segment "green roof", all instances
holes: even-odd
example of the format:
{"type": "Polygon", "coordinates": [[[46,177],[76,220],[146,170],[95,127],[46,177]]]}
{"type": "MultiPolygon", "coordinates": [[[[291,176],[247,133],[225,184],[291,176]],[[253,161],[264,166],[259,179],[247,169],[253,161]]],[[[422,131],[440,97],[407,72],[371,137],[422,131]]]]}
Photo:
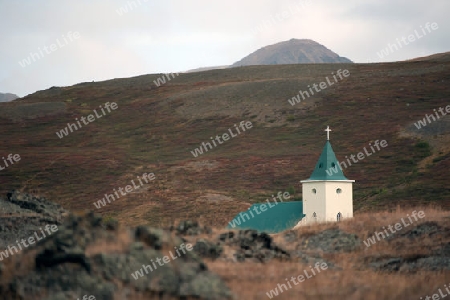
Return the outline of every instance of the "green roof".
{"type": "Polygon", "coordinates": [[[314,170],[309,180],[348,180],[344,175],[337,159],[331,145],[328,139],[325,145],[314,170]]]}
{"type": "Polygon", "coordinates": [[[234,217],[232,221],[229,222],[228,229],[253,229],[261,232],[276,233],[292,228],[304,217],[303,210],[303,206],[301,201],[294,201],[290,202],[270,202],[270,206],[268,203],[263,203],[253,204],[247,211],[241,212],[234,217]],[[264,206],[265,211],[261,210],[264,206]]]}

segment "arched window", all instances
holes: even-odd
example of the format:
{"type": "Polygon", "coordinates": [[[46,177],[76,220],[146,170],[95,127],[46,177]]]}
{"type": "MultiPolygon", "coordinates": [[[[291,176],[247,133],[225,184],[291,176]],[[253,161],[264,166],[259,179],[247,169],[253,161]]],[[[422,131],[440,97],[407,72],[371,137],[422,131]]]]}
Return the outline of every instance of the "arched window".
{"type": "Polygon", "coordinates": [[[336,188],[336,193],[338,194],[342,193],[342,189],[338,188],[337,190],[336,188]]]}
{"type": "Polygon", "coordinates": [[[323,168],[323,163],[320,163],[319,166],[319,168],[323,168]]]}
{"type": "Polygon", "coordinates": [[[317,221],[317,215],[314,211],[313,215],[314,221],[317,221]]]}
{"type": "Polygon", "coordinates": [[[337,221],[339,222],[341,220],[342,214],[339,212],[337,215],[337,221]]]}
{"type": "Polygon", "coordinates": [[[316,194],[317,192],[317,191],[314,187],[312,190],[312,193],[316,194]]]}

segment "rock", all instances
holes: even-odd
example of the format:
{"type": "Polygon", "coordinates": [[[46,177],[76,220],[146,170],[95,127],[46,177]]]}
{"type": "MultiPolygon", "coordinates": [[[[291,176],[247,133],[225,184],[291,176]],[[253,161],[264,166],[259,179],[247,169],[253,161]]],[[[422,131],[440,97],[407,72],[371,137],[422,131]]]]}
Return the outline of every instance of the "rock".
{"type": "Polygon", "coordinates": [[[58,204],[53,203],[49,201],[43,197],[37,197],[24,193],[14,190],[14,191],[7,193],[7,201],[18,206],[23,210],[26,210],[37,213],[41,213],[45,215],[56,217],[64,211],[58,204]]]}
{"type": "Polygon", "coordinates": [[[16,240],[27,239],[36,232],[40,232],[40,229],[47,225],[60,225],[65,217],[68,215],[68,211],[42,197],[38,197],[16,191],[8,192],[6,199],[0,197],[0,232],[1,236],[0,241],[0,249],[4,249],[9,245],[14,245],[16,240]]]}
{"type": "Polygon", "coordinates": [[[450,257],[438,256],[430,255],[432,256],[419,255],[411,257],[380,258],[376,258],[368,265],[373,269],[378,271],[395,272],[399,271],[402,272],[413,272],[415,273],[422,270],[427,271],[441,271],[450,270],[450,257]]]}
{"type": "Polygon", "coordinates": [[[401,270],[400,269],[400,267],[402,263],[402,258],[389,258],[385,259],[382,259],[378,261],[370,263],[370,266],[374,269],[380,271],[391,271],[389,272],[401,270]]]}
{"type": "MultiPolygon", "coordinates": [[[[241,230],[239,231],[231,231],[220,234],[217,238],[217,242],[223,247],[228,247],[234,250],[233,259],[240,262],[248,260],[259,262],[266,262],[272,259],[289,259],[290,255],[289,253],[274,243],[270,235],[266,233],[253,230],[241,230]]],[[[228,258],[224,256],[223,258],[228,258]]]]}
{"type": "Polygon", "coordinates": [[[60,253],[54,252],[47,249],[37,255],[35,260],[36,268],[40,268],[40,269],[52,267],[61,264],[68,263],[79,264],[85,268],[88,273],[90,273],[91,269],[89,261],[82,250],[78,249],[75,249],[71,251],[65,251],[64,253],[60,253]]]}
{"type": "MultiPolygon", "coordinates": [[[[398,235],[401,236],[405,236],[409,238],[415,238],[420,237],[424,235],[430,236],[439,232],[441,229],[436,222],[425,222],[425,223],[417,225],[416,227],[405,233],[398,235]]],[[[393,238],[396,235],[392,235],[393,238]]]]}
{"type": "MultiPolygon", "coordinates": [[[[206,299],[232,299],[232,293],[219,277],[211,273],[198,255],[186,243],[182,238],[166,230],[142,226],[132,229],[123,228],[105,229],[100,216],[90,213],[84,216],[69,215],[58,231],[38,242],[32,251],[24,251],[15,255],[15,267],[7,271],[14,274],[7,281],[0,277],[0,299],[19,299],[32,298],[36,300],[45,299],[77,299],[87,294],[92,295],[101,300],[126,299],[152,299],[156,298],[171,299],[185,298],[206,299]],[[31,268],[27,262],[34,257],[35,266],[31,268]],[[24,270],[24,266],[27,272],[15,270],[24,270]]],[[[210,245],[204,240],[205,245],[210,245]]]]}
{"type": "Polygon", "coordinates": [[[430,257],[421,258],[414,262],[408,264],[411,271],[425,270],[432,271],[449,271],[450,269],[450,257],[434,256],[428,256],[430,257]]]}
{"type": "Polygon", "coordinates": [[[139,226],[135,231],[135,235],[136,239],[141,241],[147,245],[152,247],[157,250],[158,250],[162,249],[162,245],[167,243],[168,241],[164,238],[168,235],[165,235],[163,230],[161,229],[152,228],[143,226],[139,226]]]}
{"type": "Polygon", "coordinates": [[[211,228],[207,227],[208,226],[201,227],[197,221],[184,220],[186,221],[181,221],[178,225],[170,227],[170,231],[175,231],[180,235],[186,235],[193,236],[201,234],[208,234],[212,233],[212,232],[211,228]]]}
{"type": "Polygon", "coordinates": [[[330,253],[349,252],[357,250],[360,246],[361,242],[357,236],[353,234],[349,234],[344,232],[339,229],[329,229],[314,235],[304,240],[301,245],[301,249],[314,250],[319,250],[326,253],[330,253]]]}
{"type": "Polygon", "coordinates": [[[215,244],[207,240],[203,239],[199,239],[196,243],[194,247],[194,251],[200,256],[204,258],[210,258],[214,259],[219,258],[223,250],[223,248],[219,245],[221,244],[215,244]]]}

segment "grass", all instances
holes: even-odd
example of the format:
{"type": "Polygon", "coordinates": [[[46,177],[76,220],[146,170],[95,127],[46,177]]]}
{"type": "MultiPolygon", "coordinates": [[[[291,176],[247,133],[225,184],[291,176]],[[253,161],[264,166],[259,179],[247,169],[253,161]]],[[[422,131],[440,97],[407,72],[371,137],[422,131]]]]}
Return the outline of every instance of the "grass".
{"type": "MultiPolygon", "coordinates": [[[[373,213],[357,213],[354,218],[337,223],[328,223],[308,226],[274,235],[273,236],[275,243],[284,249],[293,250],[302,250],[303,254],[318,255],[335,266],[327,269],[297,285],[291,283],[292,287],[280,294],[275,299],[417,299],[434,294],[437,290],[450,282],[450,271],[428,271],[410,272],[403,270],[390,272],[373,270],[370,266],[371,262],[383,258],[404,258],[411,259],[432,254],[449,243],[450,215],[437,207],[429,206],[402,208],[398,207],[392,210],[373,213]],[[361,240],[361,246],[354,251],[339,253],[325,253],[319,250],[305,250],[302,246],[308,238],[326,230],[337,228],[347,233],[355,234],[361,240]],[[414,211],[423,211],[425,216],[412,223],[391,235],[392,239],[383,239],[368,247],[362,242],[389,225],[393,226],[403,218],[409,223],[407,217],[414,211]],[[436,223],[440,233],[413,237],[408,235],[416,226],[436,223]],[[292,234],[296,235],[292,242],[288,242],[285,237],[292,234]]],[[[310,265],[300,261],[281,261],[273,260],[267,263],[258,263],[250,262],[236,263],[219,260],[206,260],[209,269],[221,276],[239,299],[269,299],[266,293],[275,288],[280,284],[286,284],[286,278],[290,279],[310,270],[310,265]]],[[[225,230],[224,229],[215,231],[214,237],[225,230]]],[[[197,239],[206,237],[200,236],[188,241],[192,243],[197,239]]]]}

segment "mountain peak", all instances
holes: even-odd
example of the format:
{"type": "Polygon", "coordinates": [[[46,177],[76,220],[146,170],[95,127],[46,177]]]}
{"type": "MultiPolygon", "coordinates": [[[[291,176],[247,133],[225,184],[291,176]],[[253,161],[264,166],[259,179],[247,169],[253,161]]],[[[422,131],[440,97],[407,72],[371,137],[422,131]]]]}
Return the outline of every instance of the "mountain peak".
{"type": "Polygon", "coordinates": [[[323,63],[353,63],[349,59],[342,57],[315,41],[308,39],[294,39],[294,38],[287,41],[280,42],[272,45],[266,46],[256,51],[239,61],[233,64],[232,67],[252,65],[266,65],[289,64],[323,63]]]}

